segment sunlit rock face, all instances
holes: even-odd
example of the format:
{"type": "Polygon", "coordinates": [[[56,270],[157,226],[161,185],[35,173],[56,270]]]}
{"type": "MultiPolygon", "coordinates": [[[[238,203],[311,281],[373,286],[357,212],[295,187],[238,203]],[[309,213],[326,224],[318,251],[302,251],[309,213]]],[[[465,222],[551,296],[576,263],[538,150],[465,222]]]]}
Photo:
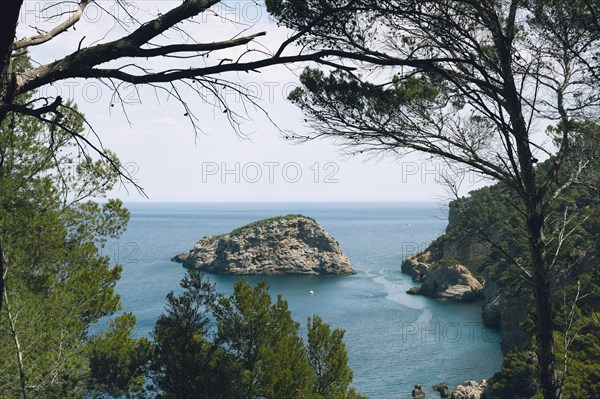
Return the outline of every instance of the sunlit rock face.
{"type": "Polygon", "coordinates": [[[287,274],[314,275],[345,275],[356,274],[348,258],[342,251],[338,242],[325,231],[314,219],[300,215],[289,215],[257,221],[226,234],[203,238],[189,251],[176,256],[171,260],[182,263],[185,268],[197,269],[216,274],[257,275],[283,275],[287,274]]]}

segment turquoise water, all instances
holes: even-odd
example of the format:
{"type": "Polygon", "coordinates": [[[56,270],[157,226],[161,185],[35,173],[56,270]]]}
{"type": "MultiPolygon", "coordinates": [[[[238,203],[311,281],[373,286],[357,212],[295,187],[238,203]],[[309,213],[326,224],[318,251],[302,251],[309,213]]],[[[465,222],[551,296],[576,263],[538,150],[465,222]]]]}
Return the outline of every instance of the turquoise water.
{"type": "MultiPolygon", "coordinates": [[[[332,325],[346,330],[346,342],[354,375],[354,386],[372,399],[409,398],[413,384],[419,383],[427,387],[445,380],[454,386],[466,380],[488,378],[499,369],[501,362],[498,333],[481,326],[481,304],[457,304],[438,301],[404,293],[413,283],[409,277],[400,273],[400,262],[405,255],[423,248],[445,230],[447,210],[434,203],[279,203],[181,204],[177,203],[145,204],[127,204],[132,215],[128,230],[119,240],[109,244],[103,251],[125,267],[117,288],[122,297],[123,310],[134,312],[138,320],[137,335],[149,335],[158,316],[164,310],[165,296],[170,290],[178,291],[179,283],[185,272],[181,265],[170,262],[170,258],[178,253],[189,250],[201,236],[223,233],[258,219],[291,213],[300,213],[314,218],[339,242],[358,274],[344,277],[320,276],[283,276],[266,278],[274,295],[281,293],[289,303],[294,318],[304,326],[308,316],[316,313],[332,325]]],[[[220,293],[230,294],[235,278],[230,276],[210,276],[220,293]]],[[[428,396],[437,397],[436,393],[428,391],[428,396]]],[[[260,278],[252,277],[248,281],[254,282],[260,278]]]]}

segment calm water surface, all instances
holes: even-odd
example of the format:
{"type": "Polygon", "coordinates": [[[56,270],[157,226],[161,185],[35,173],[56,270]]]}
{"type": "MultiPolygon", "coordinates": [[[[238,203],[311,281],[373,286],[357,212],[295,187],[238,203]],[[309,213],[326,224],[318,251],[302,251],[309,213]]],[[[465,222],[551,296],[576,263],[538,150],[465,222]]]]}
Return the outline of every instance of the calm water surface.
{"type": "MultiPolygon", "coordinates": [[[[300,213],[314,218],[339,242],[358,274],[344,277],[322,276],[283,276],[266,278],[273,295],[281,293],[289,303],[293,316],[304,327],[308,316],[316,313],[332,325],[346,330],[346,342],[354,375],[354,386],[372,399],[410,398],[412,386],[419,382],[426,388],[443,380],[455,385],[467,379],[489,378],[501,365],[498,332],[481,326],[481,304],[457,304],[438,301],[404,293],[413,283],[409,277],[400,273],[400,260],[408,254],[423,248],[445,230],[447,210],[436,203],[236,203],[223,204],[133,203],[127,205],[132,215],[128,230],[119,240],[109,244],[103,251],[124,265],[124,272],[117,288],[122,297],[123,309],[134,313],[138,321],[137,335],[149,335],[158,316],[164,311],[165,295],[172,290],[178,291],[178,284],[185,272],[181,265],[169,262],[175,254],[189,250],[201,236],[224,233],[258,219],[291,213],[300,213]]],[[[230,276],[210,276],[220,293],[231,294],[235,278],[230,276]]],[[[430,397],[438,397],[435,392],[427,392],[430,397]]],[[[248,281],[255,282],[259,278],[251,277],[248,281]]]]}

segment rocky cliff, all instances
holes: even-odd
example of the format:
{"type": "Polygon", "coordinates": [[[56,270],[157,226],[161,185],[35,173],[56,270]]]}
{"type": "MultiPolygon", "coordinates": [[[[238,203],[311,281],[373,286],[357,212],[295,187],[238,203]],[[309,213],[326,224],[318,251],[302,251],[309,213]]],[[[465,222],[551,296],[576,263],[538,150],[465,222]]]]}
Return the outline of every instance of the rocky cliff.
{"type": "MultiPolygon", "coordinates": [[[[486,386],[487,394],[494,398],[531,397],[537,390],[535,365],[537,361],[531,355],[533,347],[532,326],[535,316],[533,289],[530,276],[533,272],[526,226],[526,213],[516,193],[509,187],[499,183],[472,191],[469,196],[457,199],[449,204],[448,223],[445,234],[433,241],[425,251],[409,256],[401,265],[403,272],[411,275],[414,281],[423,283],[411,289],[412,293],[441,297],[448,297],[448,288],[457,280],[469,281],[469,275],[477,278],[483,285],[484,305],[482,311],[482,321],[487,325],[500,328],[502,353],[507,355],[503,369],[492,378],[497,382],[486,386]],[[447,265],[458,266],[451,274],[447,265]]],[[[555,332],[559,335],[569,333],[560,315],[564,310],[581,312],[582,325],[587,325],[580,332],[586,329],[600,302],[596,299],[583,305],[578,299],[582,284],[586,285],[587,292],[598,292],[600,248],[600,199],[595,190],[600,186],[598,157],[573,151],[573,164],[590,163],[585,185],[572,185],[560,193],[560,197],[545,210],[548,262],[552,264],[550,268],[551,284],[557,317],[555,332]],[[564,234],[568,227],[578,232],[565,239],[564,234]]],[[[597,357],[587,336],[578,334],[581,339],[581,349],[571,349],[570,354],[571,364],[581,364],[569,383],[567,374],[564,388],[571,383],[571,395],[592,397],[597,390],[588,390],[589,380],[596,381],[595,375],[589,379],[582,370],[596,367],[597,357]]],[[[586,145],[598,153],[598,135],[582,135],[573,143],[586,145]]],[[[468,383],[451,397],[475,397],[469,391],[474,384],[468,383]]],[[[538,164],[542,176],[554,165],[548,161],[538,164]]],[[[569,173],[557,176],[557,180],[568,178],[569,173]]],[[[450,296],[457,290],[451,289],[450,296]]],[[[564,183],[557,181],[558,187],[564,183]]]]}
{"type": "MultiPolygon", "coordinates": [[[[422,252],[413,254],[404,259],[401,265],[402,272],[411,275],[414,281],[423,283],[410,289],[409,293],[451,300],[468,301],[483,299],[482,320],[484,324],[501,329],[501,347],[504,354],[511,350],[524,348],[530,343],[530,335],[520,326],[531,310],[532,301],[524,299],[531,294],[523,291],[517,284],[506,284],[502,279],[502,274],[506,268],[501,261],[495,260],[493,248],[474,232],[467,229],[464,213],[454,202],[450,204],[448,219],[449,223],[445,234],[432,242],[429,247],[422,252]]],[[[488,231],[490,237],[498,231],[493,225],[488,231]]],[[[521,250],[515,246],[515,251],[521,250]]]]}
{"type": "Polygon", "coordinates": [[[346,275],[355,274],[348,258],[343,253],[337,241],[330,236],[314,219],[300,215],[289,215],[257,221],[234,230],[230,233],[203,238],[189,251],[176,256],[171,260],[182,263],[185,268],[199,269],[218,274],[247,274],[270,275],[296,274],[313,275],[346,275]]]}
{"type": "MultiPolygon", "coordinates": [[[[471,250],[460,246],[460,242],[455,242],[451,245],[442,242],[448,239],[444,235],[424,251],[411,255],[402,262],[401,268],[403,273],[411,275],[414,281],[423,283],[411,288],[408,293],[428,296],[443,299],[468,302],[483,299],[482,320],[487,326],[499,328],[501,332],[501,348],[504,354],[513,349],[525,348],[530,341],[530,335],[520,326],[530,311],[531,301],[523,301],[523,296],[529,293],[521,293],[521,289],[517,286],[507,286],[500,281],[500,277],[496,270],[486,268],[480,262],[481,253],[477,253],[477,260],[473,262],[468,256],[461,256],[457,249],[464,254],[475,253],[471,250]],[[433,248],[441,244],[441,248],[433,248]],[[479,281],[474,275],[479,276],[479,281]]],[[[479,248],[485,248],[482,244],[478,244],[479,248]]],[[[462,245],[467,246],[463,241],[462,245]]]]}

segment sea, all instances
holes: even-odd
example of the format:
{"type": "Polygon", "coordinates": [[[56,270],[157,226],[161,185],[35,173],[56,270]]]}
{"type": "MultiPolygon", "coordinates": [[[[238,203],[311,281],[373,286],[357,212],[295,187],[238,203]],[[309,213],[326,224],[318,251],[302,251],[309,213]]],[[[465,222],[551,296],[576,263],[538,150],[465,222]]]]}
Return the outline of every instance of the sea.
{"type": "MultiPolygon", "coordinates": [[[[358,274],[350,276],[304,276],[244,277],[251,283],[266,279],[273,297],[280,293],[288,302],[294,319],[299,322],[304,333],[307,318],[316,313],[329,325],[346,330],[345,341],[354,378],[353,386],[371,399],[410,398],[414,384],[422,384],[428,396],[438,397],[429,386],[445,381],[452,387],[465,381],[488,378],[498,371],[502,360],[499,342],[499,331],[485,327],[481,321],[481,303],[466,304],[441,301],[425,297],[408,295],[406,291],[414,284],[409,276],[402,274],[400,268],[402,259],[410,254],[424,249],[434,239],[443,233],[447,224],[447,208],[436,202],[358,203],[296,203],[127,203],[131,216],[127,231],[117,240],[110,241],[102,251],[124,267],[122,277],[116,287],[121,296],[123,311],[133,312],[137,319],[136,336],[150,336],[157,318],[165,309],[165,296],[171,291],[180,292],[179,282],[186,272],[182,265],[169,261],[174,255],[189,250],[201,237],[229,232],[235,228],[260,219],[293,213],[312,217],[338,241],[358,274]]],[[[231,294],[237,276],[209,275],[220,294],[231,294]]]]}

